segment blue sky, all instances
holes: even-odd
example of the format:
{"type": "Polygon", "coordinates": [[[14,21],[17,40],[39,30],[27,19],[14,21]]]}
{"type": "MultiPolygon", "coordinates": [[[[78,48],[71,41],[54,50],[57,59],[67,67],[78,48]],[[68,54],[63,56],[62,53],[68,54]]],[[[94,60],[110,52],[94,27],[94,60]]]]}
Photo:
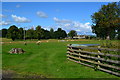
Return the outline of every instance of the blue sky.
{"type": "Polygon", "coordinates": [[[105,5],[109,3],[107,2],[2,2],[2,14],[0,14],[0,16],[2,19],[2,21],[0,21],[0,25],[2,25],[2,27],[0,27],[0,29],[5,28],[9,28],[9,26],[14,25],[16,25],[18,27],[26,27],[26,29],[30,29],[31,27],[35,27],[34,28],[38,25],[39,25],[43,26],[41,27],[48,30],[51,28],[55,28],[53,29],[55,30],[60,27],[61,28],[67,32],[69,32],[71,30],[76,30],[78,33],[79,34],[93,35],[91,28],[92,23],[91,16],[93,13],[98,11],[101,7],[101,5],[105,5]]]}

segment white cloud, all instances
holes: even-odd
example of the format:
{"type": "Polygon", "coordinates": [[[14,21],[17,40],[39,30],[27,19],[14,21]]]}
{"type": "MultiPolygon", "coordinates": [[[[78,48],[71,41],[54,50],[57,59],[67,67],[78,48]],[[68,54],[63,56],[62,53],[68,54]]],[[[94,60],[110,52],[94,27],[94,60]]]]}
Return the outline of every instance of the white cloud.
{"type": "Polygon", "coordinates": [[[90,30],[91,27],[89,22],[88,22],[84,24],[77,21],[75,21],[73,22],[74,26],[74,27],[78,27],[85,28],[89,28],[90,30]]]}
{"type": "Polygon", "coordinates": [[[12,23],[9,21],[0,21],[0,25],[8,25],[12,23]]]}
{"type": "Polygon", "coordinates": [[[4,9],[2,9],[2,11],[7,12],[14,12],[14,10],[4,9]]]}
{"type": "Polygon", "coordinates": [[[77,21],[73,21],[74,27],[80,27],[78,26],[83,27],[82,23],[81,23],[77,21]]]}
{"type": "Polygon", "coordinates": [[[27,23],[32,21],[24,17],[20,17],[15,15],[11,15],[11,16],[14,20],[15,22],[20,23],[27,23]]]}
{"type": "Polygon", "coordinates": [[[60,27],[68,32],[71,30],[75,30],[79,33],[77,34],[90,34],[91,33],[92,35],[92,30],[89,22],[83,23],[78,22],[80,21],[74,21],[66,19],[59,19],[55,17],[52,19],[57,23],[56,26],[59,27],[60,27]]]}
{"type": "Polygon", "coordinates": [[[65,19],[61,19],[61,20],[55,17],[52,19],[57,23],[71,23],[73,21],[65,19]]]}
{"type": "Polygon", "coordinates": [[[68,23],[63,26],[67,27],[71,25],[72,24],[68,23]]]}
{"type": "Polygon", "coordinates": [[[44,27],[45,30],[50,30],[50,28],[48,27],[44,27]]]}
{"type": "Polygon", "coordinates": [[[2,14],[0,14],[0,18],[5,18],[6,16],[2,14]]]}
{"type": "Polygon", "coordinates": [[[55,17],[53,19],[54,21],[58,21],[59,19],[55,17]]]}
{"type": "Polygon", "coordinates": [[[39,11],[36,13],[39,17],[43,18],[47,18],[49,16],[47,14],[41,11],[39,11]]]}
{"type": "Polygon", "coordinates": [[[88,22],[84,24],[86,28],[91,28],[91,26],[88,26],[91,24],[88,22]]]}
{"type": "Polygon", "coordinates": [[[58,9],[54,10],[57,12],[60,12],[60,10],[58,9]]]}
{"type": "Polygon", "coordinates": [[[79,32],[82,30],[79,29],[75,31],[79,32]]]}
{"type": "Polygon", "coordinates": [[[21,7],[21,5],[16,5],[16,9],[17,8],[21,7]]]}

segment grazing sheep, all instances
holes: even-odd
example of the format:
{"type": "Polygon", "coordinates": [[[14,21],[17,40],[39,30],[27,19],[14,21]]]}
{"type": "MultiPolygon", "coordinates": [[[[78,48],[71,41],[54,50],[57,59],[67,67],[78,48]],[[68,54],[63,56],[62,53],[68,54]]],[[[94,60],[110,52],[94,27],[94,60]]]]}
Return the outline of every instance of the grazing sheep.
{"type": "Polygon", "coordinates": [[[65,42],[65,40],[60,40],[60,42],[65,42]]]}
{"type": "Polygon", "coordinates": [[[41,42],[42,41],[37,41],[36,43],[38,46],[41,42]]]}
{"type": "Polygon", "coordinates": [[[4,42],[1,42],[1,44],[4,44],[4,42]]]}
{"type": "Polygon", "coordinates": [[[25,43],[24,41],[24,45],[27,45],[26,41],[25,43]]]}

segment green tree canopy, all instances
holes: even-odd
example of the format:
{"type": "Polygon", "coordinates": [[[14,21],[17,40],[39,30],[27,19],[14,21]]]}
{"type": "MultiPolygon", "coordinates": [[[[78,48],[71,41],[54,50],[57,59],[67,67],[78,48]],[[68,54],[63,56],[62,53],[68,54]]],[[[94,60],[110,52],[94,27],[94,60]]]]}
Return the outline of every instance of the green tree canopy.
{"type": "Polygon", "coordinates": [[[9,27],[7,35],[9,39],[10,37],[14,42],[14,40],[19,38],[18,37],[19,32],[18,27],[17,27],[14,25],[13,25],[9,27]]]}
{"type": "Polygon", "coordinates": [[[2,29],[2,37],[5,37],[3,38],[7,37],[7,29],[2,29]]]}
{"type": "Polygon", "coordinates": [[[92,28],[94,33],[96,33],[98,36],[103,35],[101,36],[105,35],[107,39],[110,39],[112,37],[115,31],[115,28],[116,30],[120,22],[119,8],[116,2],[112,2],[114,3],[108,3],[108,5],[102,5],[102,6],[98,12],[95,12],[92,16],[92,20],[94,24],[93,24],[92,28]],[[102,31],[106,30],[105,31],[105,32],[102,31]],[[113,34],[111,34],[112,32],[113,34]],[[102,33],[104,34],[101,34],[102,33]]]}
{"type": "Polygon", "coordinates": [[[35,31],[32,29],[28,29],[26,32],[26,37],[29,39],[34,39],[35,37],[35,31]]]}
{"type": "Polygon", "coordinates": [[[50,38],[53,38],[51,39],[55,38],[54,29],[52,27],[50,30],[50,38]]]}
{"type": "Polygon", "coordinates": [[[13,42],[15,39],[23,39],[25,36],[25,39],[39,39],[37,40],[44,39],[51,39],[55,38],[58,39],[62,39],[66,37],[67,35],[66,31],[65,31],[60,28],[56,29],[58,30],[56,31],[55,32],[53,28],[52,27],[49,32],[49,30],[44,30],[46,29],[40,28],[42,27],[38,25],[35,30],[32,28],[27,30],[23,30],[23,28],[19,28],[14,25],[12,25],[12,27],[11,25],[7,31],[7,29],[3,29],[1,30],[3,33],[3,37],[6,37],[7,35],[7,38],[12,38],[13,42]]]}
{"type": "Polygon", "coordinates": [[[68,36],[72,37],[72,38],[77,35],[77,32],[75,30],[71,30],[68,34],[68,36]]]}
{"type": "Polygon", "coordinates": [[[18,34],[19,38],[19,39],[23,39],[24,35],[24,31],[23,28],[19,28],[19,36],[18,34]]]}
{"type": "Polygon", "coordinates": [[[43,36],[43,31],[41,27],[41,26],[38,25],[36,28],[36,36],[39,41],[43,36]]]}
{"type": "Polygon", "coordinates": [[[67,35],[67,33],[63,30],[60,28],[58,28],[56,32],[55,30],[55,38],[60,39],[65,38],[67,35]]]}

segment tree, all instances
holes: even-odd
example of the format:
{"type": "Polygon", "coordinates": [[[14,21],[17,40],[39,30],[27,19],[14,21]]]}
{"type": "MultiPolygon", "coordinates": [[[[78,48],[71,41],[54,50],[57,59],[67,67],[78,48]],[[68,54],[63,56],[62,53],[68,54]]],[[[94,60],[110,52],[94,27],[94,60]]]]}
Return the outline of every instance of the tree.
{"type": "Polygon", "coordinates": [[[96,34],[96,36],[102,39],[105,39],[107,35],[106,36],[107,32],[106,34],[106,28],[102,27],[98,27],[100,26],[96,24],[97,25],[92,25],[92,32],[96,34]]]}
{"type": "Polygon", "coordinates": [[[26,32],[26,36],[27,38],[32,40],[33,39],[35,38],[35,31],[32,29],[28,29],[26,32]]]}
{"type": "Polygon", "coordinates": [[[68,33],[68,37],[69,36],[72,38],[77,35],[77,32],[74,30],[72,30],[68,33]]]}
{"type": "Polygon", "coordinates": [[[52,27],[50,30],[50,38],[53,38],[51,39],[55,38],[54,29],[52,27]]]}
{"type": "Polygon", "coordinates": [[[9,39],[10,38],[14,41],[16,39],[18,39],[19,30],[18,29],[15,25],[13,25],[9,27],[7,35],[9,39]]]}
{"type": "Polygon", "coordinates": [[[60,28],[58,28],[57,31],[54,32],[56,40],[57,39],[61,39],[66,37],[67,35],[67,33],[63,30],[60,28]]]}
{"type": "MultiPolygon", "coordinates": [[[[100,35],[103,31],[101,30],[105,30],[106,34],[106,39],[111,39],[112,38],[114,33],[116,28],[118,28],[116,26],[120,25],[117,23],[120,23],[120,21],[119,8],[116,2],[112,2],[114,3],[110,3],[107,5],[103,5],[99,11],[94,13],[92,16],[92,20],[95,25],[93,27],[92,25],[93,32],[94,32],[98,35],[100,35]],[[112,32],[113,34],[111,34],[112,32]]],[[[104,35],[103,33],[102,37],[104,35]]]]}
{"type": "Polygon", "coordinates": [[[7,29],[2,29],[2,37],[5,37],[3,38],[7,37],[7,29]]]}
{"type": "Polygon", "coordinates": [[[67,36],[67,34],[65,30],[62,30],[61,32],[62,38],[68,37],[67,36]]]}
{"type": "Polygon", "coordinates": [[[43,33],[42,35],[44,36],[41,38],[47,39],[51,38],[49,37],[51,36],[49,31],[47,30],[42,29],[43,33]]]}
{"type": "Polygon", "coordinates": [[[42,27],[38,25],[35,30],[32,28],[24,31],[23,28],[19,28],[14,25],[10,26],[8,30],[6,29],[2,29],[1,32],[3,31],[3,37],[6,37],[7,35],[7,38],[12,38],[13,42],[15,39],[23,39],[24,37],[25,36],[25,39],[39,39],[37,40],[44,39],[48,39],[53,38],[51,39],[55,38],[58,39],[62,39],[66,37],[67,35],[66,31],[65,31],[60,28],[56,29],[58,30],[54,32],[54,29],[52,28],[51,27],[50,31],[46,30],[42,28],[40,28],[42,27]],[[25,35],[24,34],[25,31],[25,35]]]}
{"type": "Polygon", "coordinates": [[[43,32],[41,26],[38,25],[36,28],[36,35],[38,40],[40,40],[43,36],[43,32]]]}
{"type": "Polygon", "coordinates": [[[0,37],[2,37],[2,30],[0,30],[0,37]]]}
{"type": "Polygon", "coordinates": [[[120,41],[120,27],[116,30],[118,30],[117,33],[117,39],[119,39],[120,41]]]}
{"type": "Polygon", "coordinates": [[[23,28],[19,28],[19,36],[18,34],[19,38],[19,39],[23,39],[24,35],[24,31],[23,28]]]}

